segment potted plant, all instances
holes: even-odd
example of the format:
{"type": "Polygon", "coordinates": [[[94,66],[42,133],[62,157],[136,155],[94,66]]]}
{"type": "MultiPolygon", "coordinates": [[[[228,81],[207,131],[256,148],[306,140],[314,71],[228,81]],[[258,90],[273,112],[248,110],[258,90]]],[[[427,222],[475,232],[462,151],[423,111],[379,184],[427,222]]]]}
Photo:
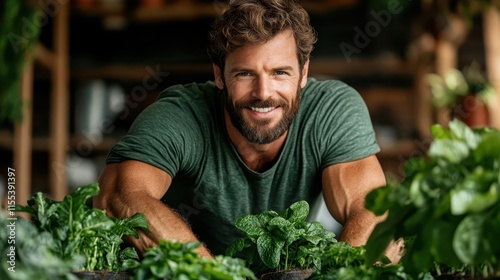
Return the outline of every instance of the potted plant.
{"type": "Polygon", "coordinates": [[[445,73],[443,77],[437,74],[428,74],[427,78],[431,89],[433,105],[438,108],[445,108],[450,110],[450,119],[456,118],[465,123],[471,127],[479,127],[489,125],[489,114],[487,104],[491,97],[495,95],[495,91],[493,87],[481,73],[478,63],[474,62],[469,66],[465,68],[463,72],[457,69],[452,69],[445,73]]]}
{"type": "Polygon", "coordinates": [[[27,206],[16,205],[16,211],[26,212],[32,215],[31,221],[39,231],[49,233],[53,241],[52,253],[65,261],[84,259],[83,263],[74,269],[74,273],[84,279],[129,279],[128,273],[120,273],[123,261],[131,259],[138,259],[138,255],[134,248],[122,246],[124,236],[133,236],[138,238],[137,228],[148,232],[147,220],[143,214],[137,213],[130,217],[121,219],[106,216],[105,211],[89,207],[86,202],[100,191],[97,182],[79,188],[72,193],[64,197],[63,201],[56,201],[43,197],[42,193],[36,193],[28,202],[27,206]]]}
{"type": "Polygon", "coordinates": [[[269,210],[256,215],[249,214],[241,217],[236,221],[236,227],[245,233],[245,236],[235,241],[226,251],[226,255],[232,256],[237,253],[243,254],[251,269],[263,279],[305,279],[313,274],[315,269],[321,268],[321,251],[331,243],[336,242],[334,233],[327,230],[318,222],[307,222],[306,219],[309,213],[309,204],[305,201],[299,201],[294,203],[288,208],[281,212],[269,210]]]}
{"type": "Polygon", "coordinates": [[[402,238],[406,241],[406,251],[401,261],[406,271],[413,275],[417,275],[422,272],[430,272],[438,279],[474,279],[500,276],[500,244],[497,239],[500,234],[500,131],[490,128],[481,128],[473,129],[458,120],[452,120],[447,128],[440,125],[433,125],[430,130],[434,138],[427,156],[410,158],[405,164],[406,176],[399,184],[391,184],[368,193],[365,207],[378,215],[388,214],[386,220],[376,226],[366,245],[366,257],[368,262],[374,262],[380,257],[391,240],[402,238]]]}
{"type": "MultiPolygon", "coordinates": [[[[404,271],[404,267],[400,264],[394,265],[390,264],[390,259],[383,257],[380,262],[372,263],[366,263],[365,258],[366,249],[365,246],[358,246],[354,247],[345,242],[340,241],[329,244],[323,251],[321,255],[321,269],[315,271],[313,275],[307,279],[314,280],[327,280],[350,279],[377,280],[381,279],[388,280],[408,280],[415,279],[404,271]]],[[[423,274],[420,279],[430,279],[427,274],[423,274]]]]}
{"type": "Polygon", "coordinates": [[[85,259],[83,257],[70,260],[65,260],[54,254],[55,244],[51,235],[46,232],[39,232],[37,228],[31,223],[21,217],[6,216],[4,212],[0,212],[0,246],[0,279],[22,280],[27,279],[47,280],[58,279],[75,280],[78,278],[71,273],[75,269],[84,264],[85,259]]]}
{"type": "Polygon", "coordinates": [[[228,249],[226,254],[230,256],[241,252],[245,257],[251,269],[259,275],[261,280],[268,279],[309,279],[318,280],[341,279],[381,279],[408,280],[413,278],[405,273],[402,265],[390,265],[390,260],[385,257],[381,257],[379,262],[365,263],[365,246],[354,247],[345,242],[336,240],[334,234],[325,229],[319,222],[306,222],[310,207],[306,201],[298,201],[282,212],[266,211],[256,215],[247,214],[241,217],[236,221],[236,226],[245,233],[245,237],[236,240],[228,249]]]}
{"type": "Polygon", "coordinates": [[[158,245],[149,249],[144,255],[142,261],[132,260],[124,261],[123,268],[131,273],[133,280],[159,279],[208,280],[214,279],[241,280],[249,279],[253,280],[257,279],[252,271],[245,266],[245,262],[241,259],[219,255],[212,259],[200,257],[194,250],[202,244],[198,242],[193,242],[182,243],[175,241],[171,241],[161,240],[158,245]]]}

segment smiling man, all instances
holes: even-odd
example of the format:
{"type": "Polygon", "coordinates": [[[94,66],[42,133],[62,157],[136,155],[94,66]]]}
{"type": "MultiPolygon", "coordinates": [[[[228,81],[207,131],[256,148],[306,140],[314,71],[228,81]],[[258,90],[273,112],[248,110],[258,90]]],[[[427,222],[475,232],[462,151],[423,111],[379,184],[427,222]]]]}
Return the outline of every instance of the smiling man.
{"type": "MultiPolygon", "coordinates": [[[[214,81],[173,86],[162,92],[157,101],[144,110],[134,123],[125,137],[111,149],[107,159],[107,164],[100,177],[101,193],[94,200],[94,206],[108,210],[109,215],[124,217],[140,212],[146,215],[152,232],[130,242],[142,252],[162,239],[183,241],[199,240],[205,245],[198,250],[201,255],[223,254],[227,247],[243,234],[234,225],[237,218],[245,214],[255,214],[268,210],[282,211],[296,201],[305,200],[311,204],[322,192],[331,215],[344,226],[340,238],[355,246],[364,244],[379,219],[364,208],[364,198],[369,191],[386,183],[383,173],[375,154],[379,151],[366,106],[357,92],[340,81],[318,81],[308,77],[309,57],[316,39],[307,14],[301,6],[290,0],[230,0],[228,10],[215,20],[210,35],[211,40],[208,51],[213,63],[214,81]]],[[[398,260],[397,254],[388,253],[394,262],[398,260]]]]}

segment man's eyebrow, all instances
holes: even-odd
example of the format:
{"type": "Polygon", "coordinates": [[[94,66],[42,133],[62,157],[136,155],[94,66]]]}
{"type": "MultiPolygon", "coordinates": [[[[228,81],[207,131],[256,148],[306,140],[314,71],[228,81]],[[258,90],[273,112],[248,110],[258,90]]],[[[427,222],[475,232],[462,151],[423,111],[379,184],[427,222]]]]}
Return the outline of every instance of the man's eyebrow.
{"type": "MultiPolygon", "coordinates": [[[[232,68],[228,73],[245,72],[253,72],[253,70],[249,68],[243,67],[234,67],[236,68],[232,68]]],[[[273,66],[272,71],[281,71],[285,70],[289,71],[293,71],[294,69],[292,66],[288,65],[283,65],[281,66],[274,67],[273,66]]]]}
{"type": "Polygon", "coordinates": [[[279,71],[286,70],[291,71],[295,69],[291,66],[287,65],[282,65],[284,66],[280,66],[272,68],[274,72],[275,71],[281,70],[279,71]]]}
{"type": "Polygon", "coordinates": [[[242,72],[251,72],[253,71],[249,68],[243,67],[237,67],[230,69],[229,73],[242,72]]]}

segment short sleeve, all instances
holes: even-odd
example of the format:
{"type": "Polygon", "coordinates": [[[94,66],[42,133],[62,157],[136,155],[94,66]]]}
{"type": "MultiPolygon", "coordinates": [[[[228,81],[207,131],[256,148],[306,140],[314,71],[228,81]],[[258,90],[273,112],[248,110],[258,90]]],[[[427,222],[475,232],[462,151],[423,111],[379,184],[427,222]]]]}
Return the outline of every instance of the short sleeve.
{"type": "Polygon", "coordinates": [[[107,158],[106,163],[120,162],[129,159],[141,161],[157,167],[165,171],[173,177],[181,170],[187,170],[191,166],[196,165],[196,158],[197,152],[200,148],[202,133],[197,118],[189,104],[190,102],[184,99],[182,93],[171,90],[171,94],[158,100],[149,106],[136,118],[129,131],[109,152],[107,158]]]}
{"type": "Polygon", "coordinates": [[[376,153],[380,151],[375,135],[368,110],[364,101],[360,95],[356,90],[344,83],[337,81],[328,83],[324,91],[324,99],[320,108],[322,117],[321,123],[318,127],[317,131],[321,134],[320,139],[322,154],[321,167],[323,169],[333,164],[338,163],[351,161],[363,158],[376,153]]]}

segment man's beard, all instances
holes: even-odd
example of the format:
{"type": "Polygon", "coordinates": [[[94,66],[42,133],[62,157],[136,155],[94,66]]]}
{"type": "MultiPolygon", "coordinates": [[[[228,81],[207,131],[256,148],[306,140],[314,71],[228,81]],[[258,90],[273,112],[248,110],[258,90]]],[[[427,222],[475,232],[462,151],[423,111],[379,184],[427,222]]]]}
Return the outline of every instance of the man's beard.
{"type": "Polygon", "coordinates": [[[225,108],[230,118],[232,124],[250,143],[265,144],[273,142],[283,135],[290,127],[299,110],[301,98],[301,88],[297,87],[296,95],[291,105],[283,99],[277,100],[274,99],[262,100],[255,98],[248,100],[240,100],[233,105],[232,99],[230,98],[226,88],[224,86],[224,91],[227,97],[226,101],[225,108]],[[272,107],[279,107],[282,109],[282,116],[278,123],[274,127],[269,127],[271,119],[254,120],[251,122],[245,120],[242,113],[246,108],[253,107],[261,108],[272,107]]]}

